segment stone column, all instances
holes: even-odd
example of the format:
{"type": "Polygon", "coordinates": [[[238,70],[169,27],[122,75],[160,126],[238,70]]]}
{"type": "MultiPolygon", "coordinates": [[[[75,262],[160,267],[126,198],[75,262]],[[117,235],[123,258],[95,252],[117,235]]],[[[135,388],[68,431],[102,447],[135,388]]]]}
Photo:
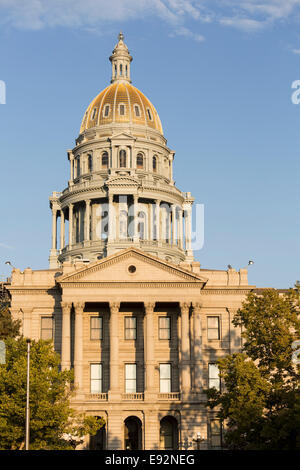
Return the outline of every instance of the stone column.
{"type": "MultiPolygon", "coordinates": [[[[172,245],[175,246],[176,242],[176,207],[174,203],[172,206],[172,245]]],[[[177,236],[178,238],[178,233],[177,236]]]]}
{"type": "Polygon", "coordinates": [[[145,375],[145,395],[147,395],[146,399],[149,398],[153,398],[154,386],[155,363],[154,360],[154,313],[155,303],[151,302],[145,304],[145,314],[144,343],[144,347],[145,375]],[[151,394],[151,397],[148,396],[151,394]]]}
{"type": "Polygon", "coordinates": [[[181,389],[183,394],[187,394],[190,393],[191,387],[190,364],[190,339],[189,316],[189,303],[180,303],[181,313],[181,361],[180,365],[181,371],[181,389]]]}
{"type": "Polygon", "coordinates": [[[69,248],[70,250],[73,244],[73,210],[74,204],[69,204],[69,248]]]}
{"type": "Polygon", "coordinates": [[[179,210],[179,237],[178,235],[179,241],[179,246],[182,250],[183,248],[183,212],[181,207],[179,210]]]}
{"type": "Polygon", "coordinates": [[[77,390],[76,394],[80,396],[83,392],[82,387],[83,389],[83,317],[84,303],[79,302],[74,304],[75,310],[75,337],[74,360],[74,380],[77,390]]]}
{"type": "Polygon", "coordinates": [[[155,208],[156,226],[156,239],[159,243],[160,239],[160,200],[155,200],[156,207],[155,208]]]}
{"type": "Polygon", "coordinates": [[[110,399],[117,399],[120,397],[119,382],[119,334],[118,330],[119,314],[120,303],[113,302],[115,303],[110,303],[110,386],[109,395],[110,399]]]}
{"type": "Polygon", "coordinates": [[[52,250],[56,250],[57,248],[57,209],[56,207],[52,207],[52,250]]]}
{"type": "Polygon", "coordinates": [[[73,154],[70,154],[70,180],[73,181],[74,177],[74,158],[73,154]]]}
{"type": "Polygon", "coordinates": [[[62,250],[64,248],[65,244],[65,217],[64,210],[62,209],[60,210],[61,218],[60,236],[60,249],[62,250]]]}
{"type": "Polygon", "coordinates": [[[133,238],[136,243],[139,241],[138,226],[139,219],[138,214],[138,197],[139,196],[135,195],[133,197],[133,209],[134,227],[134,236],[133,238]]]}
{"type": "Polygon", "coordinates": [[[114,226],[113,217],[114,213],[113,208],[113,195],[111,194],[109,194],[108,201],[108,243],[112,242],[114,239],[114,226]]]}
{"type": "Polygon", "coordinates": [[[148,240],[152,241],[153,239],[153,206],[151,202],[149,205],[149,210],[148,227],[148,240]]]}
{"type": "Polygon", "coordinates": [[[85,237],[86,241],[89,241],[90,239],[90,214],[91,204],[91,200],[86,200],[86,205],[85,224],[86,232],[85,237]]]}
{"type": "Polygon", "coordinates": [[[201,303],[193,303],[193,326],[194,330],[193,335],[193,351],[194,373],[194,388],[196,392],[200,392],[202,385],[203,359],[202,361],[202,337],[201,314],[201,303]]]}
{"type": "Polygon", "coordinates": [[[71,363],[71,323],[70,325],[71,317],[71,311],[72,303],[63,302],[61,303],[62,313],[62,334],[61,357],[61,366],[62,370],[69,370],[71,363]]]}
{"type": "Polygon", "coordinates": [[[192,258],[192,249],[191,245],[192,231],[191,210],[191,204],[185,204],[185,236],[187,256],[192,258]]]}

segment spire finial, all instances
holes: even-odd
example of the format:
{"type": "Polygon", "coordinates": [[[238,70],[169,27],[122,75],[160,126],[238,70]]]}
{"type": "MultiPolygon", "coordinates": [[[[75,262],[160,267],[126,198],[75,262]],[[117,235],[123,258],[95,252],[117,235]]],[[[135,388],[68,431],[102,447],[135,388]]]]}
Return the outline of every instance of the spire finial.
{"type": "Polygon", "coordinates": [[[116,81],[123,81],[131,83],[130,74],[130,65],[132,58],[125,43],[123,42],[124,38],[124,35],[121,30],[118,36],[118,42],[115,47],[110,58],[112,65],[112,77],[111,82],[113,83],[116,81]]]}

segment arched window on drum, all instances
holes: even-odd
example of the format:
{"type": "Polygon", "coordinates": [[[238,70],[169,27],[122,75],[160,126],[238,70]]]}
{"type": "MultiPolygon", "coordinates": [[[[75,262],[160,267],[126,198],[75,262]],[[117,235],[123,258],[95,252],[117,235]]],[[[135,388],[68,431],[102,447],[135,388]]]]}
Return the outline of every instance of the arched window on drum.
{"type": "Polygon", "coordinates": [[[157,156],[153,156],[152,164],[153,172],[156,173],[157,171],[157,156]]]}
{"type": "Polygon", "coordinates": [[[109,156],[108,158],[108,152],[104,151],[101,157],[101,168],[103,169],[107,169],[108,167],[109,159],[108,161],[109,156]]]}
{"type": "Polygon", "coordinates": [[[136,161],[136,165],[137,169],[144,169],[144,158],[142,153],[138,153],[137,156],[136,161]]]}

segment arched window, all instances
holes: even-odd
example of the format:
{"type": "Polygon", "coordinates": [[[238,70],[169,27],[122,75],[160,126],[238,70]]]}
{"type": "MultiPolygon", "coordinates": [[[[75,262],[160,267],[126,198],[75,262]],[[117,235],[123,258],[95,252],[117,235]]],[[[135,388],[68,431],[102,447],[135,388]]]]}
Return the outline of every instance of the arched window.
{"type": "Polygon", "coordinates": [[[138,105],[134,105],[134,109],[136,117],[140,117],[140,109],[138,105]]]}
{"type": "Polygon", "coordinates": [[[124,150],[120,150],[119,157],[119,167],[122,168],[126,168],[126,151],[124,150]]]}
{"type": "Polygon", "coordinates": [[[98,108],[94,108],[93,111],[91,119],[94,120],[96,115],[97,109],[98,108]]]}
{"type": "Polygon", "coordinates": [[[108,152],[105,151],[102,155],[101,162],[101,168],[103,169],[107,169],[108,167],[108,152]]]}
{"type": "Polygon", "coordinates": [[[160,422],[160,449],[169,450],[174,450],[178,449],[178,426],[177,421],[174,417],[170,416],[165,416],[160,422]]]}
{"type": "MultiPolygon", "coordinates": [[[[90,436],[89,449],[90,450],[105,450],[106,446],[106,424],[99,429],[95,435],[90,436]]],[[[100,416],[96,418],[100,419],[100,416]]]]}
{"type": "Polygon", "coordinates": [[[88,172],[92,172],[93,170],[93,160],[92,155],[88,155],[88,172]]]}
{"type": "Polygon", "coordinates": [[[108,117],[110,109],[110,107],[107,103],[107,105],[105,105],[103,115],[104,113],[104,117],[108,117]]]}
{"type": "Polygon", "coordinates": [[[121,63],[120,65],[120,76],[122,76],[123,71],[123,67],[121,63]]]}
{"type": "Polygon", "coordinates": [[[142,450],[142,424],[139,418],[131,416],[125,419],[124,426],[124,446],[125,450],[142,450]]]}
{"type": "Polygon", "coordinates": [[[157,172],[157,158],[155,155],[153,158],[153,172],[157,172]]]}
{"type": "Polygon", "coordinates": [[[147,113],[149,120],[152,120],[152,117],[151,112],[149,108],[147,108],[147,113]]]}
{"type": "Polygon", "coordinates": [[[137,169],[143,169],[144,167],[144,162],[143,155],[142,153],[138,153],[137,155],[136,164],[137,169]]]}
{"type": "Polygon", "coordinates": [[[124,104],[120,104],[119,109],[119,114],[123,116],[125,115],[125,106],[124,104]]]}
{"type": "Polygon", "coordinates": [[[127,78],[128,71],[128,67],[126,64],[125,69],[125,75],[127,78]]]}

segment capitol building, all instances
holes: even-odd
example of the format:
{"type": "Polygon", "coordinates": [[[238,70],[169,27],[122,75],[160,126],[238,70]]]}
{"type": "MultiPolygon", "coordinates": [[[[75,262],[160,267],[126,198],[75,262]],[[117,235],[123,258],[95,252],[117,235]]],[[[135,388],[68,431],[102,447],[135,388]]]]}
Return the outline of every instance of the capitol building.
{"type": "Polygon", "coordinates": [[[121,32],[111,55],[111,83],[93,99],[84,114],[75,147],[67,152],[70,176],[65,189],[53,192],[50,198],[52,221],[52,241],[49,259],[50,265],[46,270],[13,269],[9,288],[13,318],[21,320],[23,336],[35,339],[53,340],[55,350],[60,354],[62,370],[74,369],[75,391],[71,406],[85,415],[104,417],[106,424],[95,436],[86,436],[80,449],[147,449],[220,449],[222,445],[222,427],[215,413],[206,407],[205,388],[222,387],[218,372],[217,359],[241,349],[241,331],[232,324],[233,317],[247,295],[255,286],[248,286],[247,269],[236,270],[230,267],[226,270],[203,269],[194,258],[192,246],[192,219],[195,202],[190,192],[183,192],[175,186],[173,175],[174,151],[168,147],[159,116],[152,102],[132,84],[131,57],[121,32]]]}

